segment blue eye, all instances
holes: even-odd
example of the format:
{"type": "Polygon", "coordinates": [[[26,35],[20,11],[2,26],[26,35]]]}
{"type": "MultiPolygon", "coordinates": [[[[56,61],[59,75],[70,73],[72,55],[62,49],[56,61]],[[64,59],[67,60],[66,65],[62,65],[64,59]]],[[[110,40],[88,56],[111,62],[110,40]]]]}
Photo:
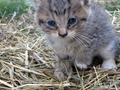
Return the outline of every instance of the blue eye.
{"type": "Polygon", "coordinates": [[[77,20],[76,18],[70,18],[68,21],[68,25],[76,24],[77,20]]]}
{"type": "Polygon", "coordinates": [[[47,23],[49,26],[56,27],[56,25],[55,21],[51,20],[47,21],[47,23]]]}

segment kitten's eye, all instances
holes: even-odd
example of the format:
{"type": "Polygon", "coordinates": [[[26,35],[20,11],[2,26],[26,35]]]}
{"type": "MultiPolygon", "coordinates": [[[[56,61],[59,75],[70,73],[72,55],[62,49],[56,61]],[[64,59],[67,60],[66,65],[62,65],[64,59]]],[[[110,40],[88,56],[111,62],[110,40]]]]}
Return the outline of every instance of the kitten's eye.
{"type": "Polygon", "coordinates": [[[56,27],[56,25],[55,21],[51,20],[47,21],[47,23],[49,26],[56,27]]]}
{"type": "Polygon", "coordinates": [[[68,25],[76,24],[77,20],[77,18],[70,18],[68,21],[68,25]]]}

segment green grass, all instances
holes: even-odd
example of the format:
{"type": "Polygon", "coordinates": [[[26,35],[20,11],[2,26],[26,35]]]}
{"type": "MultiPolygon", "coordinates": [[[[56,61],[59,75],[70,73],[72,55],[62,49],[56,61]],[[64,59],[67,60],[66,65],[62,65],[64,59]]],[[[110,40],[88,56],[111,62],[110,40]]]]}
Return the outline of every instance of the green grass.
{"type": "Polygon", "coordinates": [[[109,1],[109,0],[108,1],[103,3],[102,5],[106,10],[111,11],[118,11],[120,8],[120,0],[109,1]]]}
{"type": "Polygon", "coordinates": [[[0,17],[4,16],[2,15],[6,16],[11,15],[15,12],[17,12],[17,14],[20,14],[24,12],[27,7],[24,2],[26,0],[0,0],[0,17]]]}

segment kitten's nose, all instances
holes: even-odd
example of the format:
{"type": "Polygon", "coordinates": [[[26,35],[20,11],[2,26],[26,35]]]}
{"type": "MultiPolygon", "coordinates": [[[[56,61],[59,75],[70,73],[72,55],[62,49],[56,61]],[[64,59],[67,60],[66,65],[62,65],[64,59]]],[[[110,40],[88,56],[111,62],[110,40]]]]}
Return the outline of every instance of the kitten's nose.
{"type": "Polygon", "coordinates": [[[59,34],[59,36],[64,37],[68,35],[68,33],[64,33],[66,34],[59,34]]]}

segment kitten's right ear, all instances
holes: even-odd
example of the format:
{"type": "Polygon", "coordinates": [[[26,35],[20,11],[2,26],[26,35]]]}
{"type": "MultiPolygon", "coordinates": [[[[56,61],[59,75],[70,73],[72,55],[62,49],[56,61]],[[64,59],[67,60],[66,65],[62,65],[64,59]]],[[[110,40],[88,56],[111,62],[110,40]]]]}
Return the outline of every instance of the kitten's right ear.
{"type": "Polygon", "coordinates": [[[42,7],[42,9],[46,9],[48,6],[48,1],[50,0],[33,0],[35,10],[37,11],[41,9],[42,7]]]}
{"type": "Polygon", "coordinates": [[[35,11],[36,10],[38,10],[40,8],[41,4],[41,0],[33,0],[34,4],[35,11]]]}

